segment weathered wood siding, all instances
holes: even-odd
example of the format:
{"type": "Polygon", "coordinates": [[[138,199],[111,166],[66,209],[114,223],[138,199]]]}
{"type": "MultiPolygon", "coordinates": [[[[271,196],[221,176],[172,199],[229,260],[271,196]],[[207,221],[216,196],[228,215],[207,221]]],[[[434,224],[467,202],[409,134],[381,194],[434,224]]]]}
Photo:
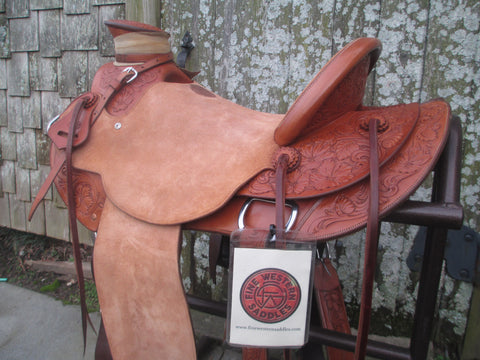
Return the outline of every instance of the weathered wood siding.
{"type": "MultiPolygon", "coordinates": [[[[69,239],[68,220],[65,207],[56,193],[51,191],[45,202],[41,204],[32,221],[28,222],[26,218],[32,202],[49,171],[49,141],[45,134],[48,121],[63,111],[74,97],[88,90],[94,74],[100,65],[113,59],[113,43],[110,34],[105,31],[103,20],[125,17],[125,1],[113,0],[0,0],[0,140],[1,146],[0,225],[62,239],[69,239]]],[[[90,234],[82,226],[82,240],[89,242],[90,234]]]]}
{"type": "MultiPolygon", "coordinates": [[[[461,118],[465,138],[462,177],[462,202],[465,207],[465,224],[478,231],[480,226],[478,207],[480,192],[479,140],[480,120],[480,3],[475,0],[399,0],[293,1],[186,0],[178,1],[163,1],[161,26],[172,34],[172,43],[178,44],[186,30],[191,31],[196,47],[187,64],[189,69],[202,71],[196,80],[221,95],[242,105],[261,111],[284,113],[309,81],[334,54],[353,39],[364,36],[377,37],[383,42],[383,50],[375,71],[371,74],[365,99],[367,105],[387,105],[420,101],[443,97],[451,104],[452,112],[461,118]]],[[[405,261],[410,251],[417,228],[384,223],[382,227],[378,275],[375,291],[374,308],[377,314],[388,314],[373,326],[381,334],[401,333],[402,319],[408,319],[413,311],[418,276],[410,271],[405,261]]],[[[452,280],[446,274],[442,279],[438,340],[452,347],[461,346],[461,338],[465,329],[472,291],[472,284],[452,280]]],[[[358,302],[361,284],[363,233],[341,240],[336,247],[336,263],[344,288],[345,298],[350,305],[358,302]]],[[[430,187],[428,183],[416,192],[415,198],[429,201],[430,187]]],[[[203,241],[204,255],[208,244],[203,241]]],[[[211,284],[212,291],[218,289],[211,284]]]]}
{"type": "MultiPolygon", "coordinates": [[[[223,96],[249,108],[283,114],[309,81],[334,54],[351,40],[364,36],[378,37],[383,43],[383,51],[376,68],[370,77],[365,101],[367,105],[387,105],[442,97],[450,102],[453,112],[461,118],[464,131],[464,160],[462,172],[462,201],[465,208],[465,224],[479,231],[480,219],[477,209],[480,195],[479,134],[480,128],[480,3],[476,0],[348,0],[342,1],[246,0],[166,0],[0,0],[0,225],[64,239],[69,238],[66,209],[56,193],[52,190],[30,223],[25,220],[32,201],[49,171],[48,140],[45,135],[46,123],[69,105],[72,98],[88,90],[95,71],[113,55],[113,43],[103,24],[103,19],[127,18],[159,25],[171,33],[171,42],[175,53],[186,30],[191,32],[196,46],[186,67],[201,71],[197,81],[223,96]]],[[[387,314],[373,325],[377,333],[402,333],[400,329],[411,316],[419,277],[410,271],[405,262],[417,228],[383,223],[374,308],[377,315],[387,314]]],[[[186,232],[182,263],[187,290],[220,299],[225,297],[226,272],[219,268],[216,287],[208,277],[208,235],[186,232]]],[[[460,344],[465,329],[472,291],[472,284],[454,281],[446,274],[442,280],[442,290],[439,301],[439,333],[449,345],[460,344]]],[[[336,265],[344,287],[346,300],[352,308],[358,302],[361,278],[363,233],[338,241],[334,252],[336,265]]],[[[428,200],[431,185],[425,184],[414,197],[428,200]]],[[[81,237],[88,242],[89,234],[84,230],[81,237]]]]}

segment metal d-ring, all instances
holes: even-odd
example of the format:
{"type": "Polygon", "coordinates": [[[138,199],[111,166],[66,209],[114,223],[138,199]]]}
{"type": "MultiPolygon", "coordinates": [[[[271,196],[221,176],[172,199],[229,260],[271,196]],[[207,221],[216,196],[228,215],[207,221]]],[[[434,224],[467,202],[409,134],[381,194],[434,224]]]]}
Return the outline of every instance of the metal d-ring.
{"type": "Polygon", "coordinates": [[[126,83],[130,83],[131,82],[138,76],[138,72],[131,66],[126,68],[121,72],[125,72],[128,73],[133,72],[133,76],[130,77],[126,82],[126,83]]]}
{"type": "MultiPolygon", "coordinates": [[[[244,219],[247,211],[250,206],[254,201],[258,201],[271,204],[275,204],[275,201],[258,198],[249,198],[243,205],[240,211],[238,219],[238,225],[239,229],[244,229],[245,227],[244,219]]],[[[289,218],[286,223],[285,227],[285,231],[290,231],[296,220],[298,213],[298,206],[295,202],[288,201],[284,204],[291,209],[291,213],[289,218]]]]}

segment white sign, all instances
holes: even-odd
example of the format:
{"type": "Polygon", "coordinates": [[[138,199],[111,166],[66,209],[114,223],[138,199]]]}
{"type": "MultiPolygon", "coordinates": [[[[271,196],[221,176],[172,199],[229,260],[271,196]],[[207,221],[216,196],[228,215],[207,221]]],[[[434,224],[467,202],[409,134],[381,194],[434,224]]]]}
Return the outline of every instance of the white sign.
{"type": "Polygon", "coordinates": [[[311,281],[312,250],[290,250],[268,249],[234,248],[231,286],[229,320],[229,336],[228,340],[231,345],[268,347],[300,347],[307,342],[309,314],[311,281]]]}

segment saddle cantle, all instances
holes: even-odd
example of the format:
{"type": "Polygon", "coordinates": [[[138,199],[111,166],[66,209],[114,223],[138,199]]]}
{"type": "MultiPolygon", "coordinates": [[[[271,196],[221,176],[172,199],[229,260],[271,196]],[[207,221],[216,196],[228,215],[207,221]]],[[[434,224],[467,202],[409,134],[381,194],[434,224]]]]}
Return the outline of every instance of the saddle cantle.
{"type": "MultiPolygon", "coordinates": [[[[377,39],[364,38],[354,41],[339,52],[314,78],[284,115],[254,111],[233,103],[211,92],[192,80],[193,74],[176,66],[168,45],[168,34],[155,27],[127,21],[108,21],[107,25],[114,37],[117,61],[102,66],[95,75],[90,92],[77,98],[50,127],[52,170],[34,203],[30,216],[53,181],[62,198],[69,206],[72,224],[76,218],[92,231],[98,231],[95,252],[96,283],[108,340],[114,358],[147,358],[153,356],[173,359],[195,358],[195,348],[178,268],[178,242],[181,229],[201,230],[226,234],[238,228],[239,216],[243,226],[265,228],[274,222],[278,214],[279,160],[287,159],[282,180],[285,190],[283,196],[296,212],[290,228],[300,231],[313,241],[326,240],[355,231],[387,214],[411,195],[433,168],[444,146],[449,128],[450,109],[442,100],[385,107],[366,107],[362,105],[366,80],[380,54],[381,46],[377,39]],[[379,156],[373,165],[379,169],[378,180],[372,184],[372,155],[379,156]],[[378,215],[372,215],[372,198],[378,205],[378,215]]],[[[286,207],[285,220],[294,211],[286,207]]]]}

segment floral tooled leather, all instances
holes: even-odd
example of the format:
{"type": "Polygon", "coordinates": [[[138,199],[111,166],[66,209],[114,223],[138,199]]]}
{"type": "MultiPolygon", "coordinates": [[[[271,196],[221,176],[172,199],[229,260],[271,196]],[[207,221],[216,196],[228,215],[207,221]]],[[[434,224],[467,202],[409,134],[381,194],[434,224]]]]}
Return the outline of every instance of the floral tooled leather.
{"type": "MultiPolygon", "coordinates": [[[[73,169],[73,183],[76,203],[75,206],[77,219],[87,228],[92,231],[97,231],[106,197],[102,184],[101,177],[99,174],[79,169],[73,169]]],[[[68,207],[66,173],[65,163],[59,172],[54,182],[57,190],[63,201],[68,207]]],[[[50,155],[51,163],[54,163],[55,156],[63,156],[60,151],[52,144],[50,155]]]]}
{"type": "MultiPolygon", "coordinates": [[[[311,135],[291,145],[300,155],[300,164],[292,171],[287,174],[286,185],[286,198],[297,198],[319,196],[340,190],[364,179],[368,174],[369,149],[368,138],[368,130],[362,125],[372,117],[379,118],[384,125],[378,136],[379,140],[380,163],[384,164],[389,159],[402,147],[417,122],[419,111],[419,104],[410,104],[369,110],[350,112],[340,117],[319,129],[311,135]],[[397,117],[402,117],[402,121],[396,121],[397,117]]],[[[251,181],[240,191],[240,195],[264,197],[274,197],[275,181],[274,170],[268,170],[263,172],[251,181]]]]}

